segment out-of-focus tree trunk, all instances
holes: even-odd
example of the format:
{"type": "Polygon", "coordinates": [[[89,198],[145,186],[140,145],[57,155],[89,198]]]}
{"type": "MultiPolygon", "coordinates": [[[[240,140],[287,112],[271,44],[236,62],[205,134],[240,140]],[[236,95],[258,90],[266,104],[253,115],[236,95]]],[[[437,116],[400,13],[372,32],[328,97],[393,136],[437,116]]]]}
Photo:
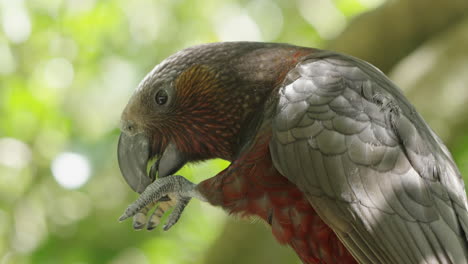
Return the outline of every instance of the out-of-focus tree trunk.
{"type": "Polygon", "coordinates": [[[457,142],[463,137],[468,138],[468,54],[468,15],[462,21],[445,32],[436,36],[417,49],[398,64],[390,74],[391,78],[402,88],[409,99],[416,107],[418,111],[450,147],[457,148],[457,142]]]}
{"type": "Polygon", "coordinates": [[[335,39],[329,43],[328,48],[337,51],[349,54],[370,62],[375,65],[383,71],[388,72],[394,65],[424,42],[436,35],[446,30],[461,20],[464,16],[468,14],[468,1],[464,0],[389,0],[386,4],[374,11],[363,14],[350,23],[346,30],[335,39]]]}
{"type": "MultiPolygon", "coordinates": [[[[401,85],[411,100],[426,118],[449,142],[467,130],[468,118],[467,107],[458,107],[462,104],[468,104],[468,59],[466,51],[468,44],[468,20],[460,24],[464,17],[468,15],[468,1],[464,0],[431,1],[425,0],[390,0],[387,4],[373,11],[356,18],[342,34],[328,44],[328,49],[350,54],[370,62],[385,72],[389,72],[392,68],[409,54],[414,53],[395,69],[393,76],[397,84],[401,85]],[[460,94],[455,105],[444,101],[440,105],[452,105],[450,109],[441,110],[436,105],[438,100],[453,100],[454,93],[460,94]],[[420,94],[434,94],[435,96],[427,99],[417,95],[420,94]],[[450,131],[456,130],[456,133],[445,133],[441,127],[445,125],[445,130],[450,131]],[[411,74],[420,72],[416,77],[411,74]],[[429,40],[428,45],[422,45],[429,40]],[[428,62],[428,56],[433,59],[428,62]]],[[[275,241],[269,230],[260,224],[229,220],[223,232],[207,255],[205,264],[230,263],[293,263],[294,259],[299,263],[299,258],[292,256],[293,252],[290,248],[281,248],[275,241]]]]}

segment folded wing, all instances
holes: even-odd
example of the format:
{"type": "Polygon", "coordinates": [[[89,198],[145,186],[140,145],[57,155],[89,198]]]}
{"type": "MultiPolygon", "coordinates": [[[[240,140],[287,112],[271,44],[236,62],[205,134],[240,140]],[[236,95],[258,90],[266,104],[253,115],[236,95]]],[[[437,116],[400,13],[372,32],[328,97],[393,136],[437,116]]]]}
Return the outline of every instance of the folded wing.
{"type": "Polygon", "coordinates": [[[463,180],[446,147],[404,97],[399,89],[378,70],[365,62],[343,55],[327,52],[320,52],[306,59],[290,72],[279,92],[279,102],[272,122],[273,136],[270,147],[275,167],[304,192],[313,206],[326,223],[330,225],[355,257],[362,263],[468,263],[468,222],[467,201],[463,180]]]}

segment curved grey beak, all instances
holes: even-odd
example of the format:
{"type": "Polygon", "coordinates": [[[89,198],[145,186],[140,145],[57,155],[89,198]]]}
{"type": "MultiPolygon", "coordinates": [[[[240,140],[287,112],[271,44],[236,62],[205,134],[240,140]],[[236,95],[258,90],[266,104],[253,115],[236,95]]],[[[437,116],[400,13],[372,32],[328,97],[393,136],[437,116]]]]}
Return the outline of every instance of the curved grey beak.
{"type": "Polygon", "coordinates": [[[130,136],[124,133],[121,133],[118,144],[118,163],[122,174],[128,185],[135,191],[141,194],[147,186],[152,182],[151,178],[147,174],[147,164],[150,158],[150,144],[148,138],[142,133],[130,136]]]}
{"type": "Polygon", "coordinates": [[[118,161],[121,172],[128,185],[135,191],[139,193],[142,193],[148,185],[152,183],[156,178],[156,174],[160,177],[164,177],[172,174],[178,171],[187,161],[184,155],[179,151],[175,145],[171,143],[168,145],[159,159],[153,164],[149,173],[147,171],[148,162],[151,158],[151,144],[149,139],[145,134],[141,133],[134,135],[128,135],[125,133],[121,133],[118,144],[118,161]]]}

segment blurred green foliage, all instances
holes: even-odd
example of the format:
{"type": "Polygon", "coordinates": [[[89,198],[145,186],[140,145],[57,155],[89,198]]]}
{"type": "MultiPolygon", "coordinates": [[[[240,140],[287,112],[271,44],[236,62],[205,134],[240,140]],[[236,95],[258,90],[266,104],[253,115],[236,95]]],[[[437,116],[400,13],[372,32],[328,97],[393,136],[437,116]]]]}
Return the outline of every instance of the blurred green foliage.
{"type": "MultiPolygon", "coordinates": [[[[125,184],[118,169],[115,153],[120,114],[133,90],[148,71],[164,58],[180,49],[196,44],[225,40],[247,40],[285,42],[306,46],[323,47],[327,40],[339,34],[354,16],[378,6],[385,0],[230,0],[226,1],[204,0],[0,0],[0,264],[58,263],[204,263],[205,256],[219,236],[226,220],[224,211],[196,201],[190,204],[180,221],[171,231],[134,232],[129,221],[119,224],[117,219],[129,203],[137,197],[125,184]]],[[[212,176],[228,165],[226,161],[215,161],[183,168],[179,173],[196,182],[212,176]]],[[[455,151],[466,160],[467,142],[455,151]]],[[[291,263],[298,263],[297,258],[291,258],[291,263]]]]}

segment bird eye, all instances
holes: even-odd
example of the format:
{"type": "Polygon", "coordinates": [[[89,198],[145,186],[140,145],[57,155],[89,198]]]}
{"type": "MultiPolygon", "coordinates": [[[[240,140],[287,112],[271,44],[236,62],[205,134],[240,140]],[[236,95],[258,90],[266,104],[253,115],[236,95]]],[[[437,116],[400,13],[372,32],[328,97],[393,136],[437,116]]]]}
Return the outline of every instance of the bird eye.
{"type": "Polygon", "coordinates": [[[164,105],[167,101],[168,99],[168,95],[166,91],[164,90],[159,90],[156,94],[155,99],[156,103],[160,105],[164,105]]]}

